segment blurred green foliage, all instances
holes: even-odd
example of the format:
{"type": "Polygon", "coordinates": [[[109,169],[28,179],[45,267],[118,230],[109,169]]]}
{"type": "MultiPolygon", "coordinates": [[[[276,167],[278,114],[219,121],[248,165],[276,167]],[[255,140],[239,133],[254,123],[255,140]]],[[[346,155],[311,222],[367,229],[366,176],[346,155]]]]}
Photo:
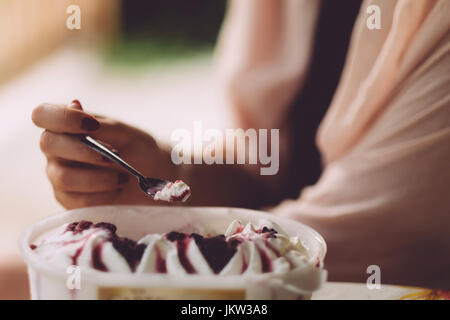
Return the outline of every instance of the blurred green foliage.
{"type": "Polygon", "coordinates": [[[214,43],[204,44],[195,44],[183,38],[178,39],[157,37],[137,37],[133,39],[121,39],[112,44],[104,48],[103,52],[106,63],[118,67],[140,67],[143,65],[159,64],[164,64],[187,59],[201,55],[207,55],[212,53],[214,47],[214,43]]]}
{"type": "Polygon", "coordinates": [[[110,65],[133,68],[151,64],[163,64],[191,58],[194,56],[207,54],[212,52],[225,13],[226,5],[226,0],[151,0],[147,1],[129,0],[123,0],[122,5],[121,32],[116,42],[105,48],[104,53],[105,61],[110,65]]]}

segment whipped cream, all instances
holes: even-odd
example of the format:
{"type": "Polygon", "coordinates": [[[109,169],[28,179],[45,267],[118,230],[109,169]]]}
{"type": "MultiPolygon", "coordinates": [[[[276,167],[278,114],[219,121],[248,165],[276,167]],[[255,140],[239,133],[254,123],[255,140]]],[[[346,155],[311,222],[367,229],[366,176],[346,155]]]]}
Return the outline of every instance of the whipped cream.
{"type": "Polygon", "coordinates": [[[232,222],[224,234],[208,237],[195,233],[182,233],[174,231],[164,234],[149,234],[137,241],[118,236],[114,224],[104,223],[94,224],[88,221],[83,221],[66,224],[41,236],[30,246],[35,252],[54,264],[61,266],[77,265],[106,272],[180,274],[235,275],[269,273],[282,274],[292,270],[308,268],[319,268],[298,237],[290,237],[276,224],[268,220],[261,220],[257,226],[250,223],[244,225],[238,220],[232,222]]]}
{"type": "Polygon", "coordinates": [[[157,191],[153,198],[156,200],[160,200],[172,202],[175,201],[180,201],[184,202],[190,197],[191,191],[187,184],[180,180],[176,180],[175,182],[167,184],[162,190],[157,191]]]}

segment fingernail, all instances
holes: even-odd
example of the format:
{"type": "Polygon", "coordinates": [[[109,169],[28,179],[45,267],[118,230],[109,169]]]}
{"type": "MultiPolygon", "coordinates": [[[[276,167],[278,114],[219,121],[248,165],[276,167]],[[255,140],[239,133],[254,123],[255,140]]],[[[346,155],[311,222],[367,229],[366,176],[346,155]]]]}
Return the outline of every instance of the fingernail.
{"type": "Polygon", "coordinates": [[[83,118],[81,122],[81,128],[88,131],[93,131],[98,129],[100,125],[98,121],[92,118],[83,118]]]}
{"type": "Polygon", "coordinates": [[[129,178],[129,175],[125,173],[121,172],[118,175],[118,184],[123,184],[127,182],[128,182],[129,178]]]}
{"type": "Polygon", "coordinates": [[[82,110],[83,110],[83,109],[79,100],[76,99],[72,101],[71,104],[72,107],[75,108],[82,110]]]}

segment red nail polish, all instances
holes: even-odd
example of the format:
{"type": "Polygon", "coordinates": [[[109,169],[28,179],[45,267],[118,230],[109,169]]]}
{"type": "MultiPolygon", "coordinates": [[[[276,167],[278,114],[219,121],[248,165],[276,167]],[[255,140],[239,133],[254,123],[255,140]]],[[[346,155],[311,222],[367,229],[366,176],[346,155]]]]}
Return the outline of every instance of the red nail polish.
{"type": "Polygon", "coordinates": [[[125,173],[121,172],[118,175],[118,184],[123,184],[127,182],[128,182],[129,178],[129,175],[125,173]]]}
{"type": "Polygon", "coordinates": [[[71,102],[71,107],[78,109],[83,110],[83,109],[79,100],[76,99],[71,102]]]}
{"type": "Polygon", "coordinates": [[[81,128],[88,131],[93,131],[98,129],[100,125],[98,121],[92,118],[83,118],[81,122],[81,128]]]}

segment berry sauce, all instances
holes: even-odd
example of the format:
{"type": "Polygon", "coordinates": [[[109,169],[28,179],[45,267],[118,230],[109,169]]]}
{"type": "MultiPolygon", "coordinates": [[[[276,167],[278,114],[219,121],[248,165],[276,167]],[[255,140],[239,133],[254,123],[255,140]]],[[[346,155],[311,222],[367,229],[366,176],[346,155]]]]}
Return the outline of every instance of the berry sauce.
{"type": "MultiPolygon", "coordinates": [[[[227,241],[225,235],[219,235],[211,237],[205,237],[196,233],[189,234],[173,231],[164,235],[167,240],[175,243],[179,261],[188,274],[192,274],[197,273],[191,262],[187,253],[189,245],[194,240],[201,253],[212,270],[215,274],[219,274],[232,258],[236,254],[238,246],[242,243],[243,239],[235,237],[227,241]]],[[[92,267],[100,271],[108,271],[108,269],[103,261],[102,256],[104,244],[111,243],[115,249],[127,262],[131,270],[134,272],[142,257],[147,245],[143,244],[139,244],[135,241],[128,238],[118,236],[116,232],[116,226],[110,223],[102,222],[95,224],[89,221],[82,221],[70,223],[67,227],[64,232],[71,232],[75,235],[89,229],[98,228],[105,230],[108,235],[106,239],[93,247],[92,254],[92,267]]],[[[82,254],[85,244],[92,235],[88,233],[86,236],[65,242],[63,244],[69,244],[79,242],[83,242],[72,257],[72,264],[77,265],[79,256],[82,254]]],[[[281,255],[276,249],[271,246],[267,239],[276,237],[277,230],[264,227],[256,232],[264,235],[266,245],[277,257],[281,255]]],[[[167,273],[166,261],[159,248],[155,245],[156,255],[156,264],[155,268],[157,273],[167,273]]],[[[272,262],[266,251],[258,248],[261,259],[261,268],[263,273],[272,271],[272,262]]],[[[242,274],[248,267],[248,261],[243,260],[242,274]]],[[[31,243],[30,248],[34,250],[37,247],[31,243]]]]}
{"type": "MultiPolygon", "coordinates": [[[[74,222],[68,225],[65,232],[73,232],[74,235],[82,232],[85,230],[93,228],[100,228],[108,231],[110,235],[108,239],[101,243],[95,246],[92,252],[92,263],[94,268],[100,271],[108,271],[102,260],[102,251],[103,247],[106,242],[111,242],[113,246],[124,258],[126,260],[132,271],[135,271],[136,267],[140,260],[146,247],[146,244],[139,244],[135,241],[124,237],[119,237],[116,233],[117,227],[111,223],[101,222],[94,225],[91,221],[74,222]]],[[[78,249],[72,259],[73,264],[77,265],[77,260],[81,253],[84,247],[84,245],[78,249]]],[[[88,239],[80,239],[84,241],[88,239]]]]}
{"type": "Polygon", "coordinates": [[[237,247],[241,242],[239,239],[233,239],[227,242],[224,235],[220,235],[207,238],[196,233],[186,234],[173,231],[167,234],[166,237],[169,241],[176,242],[178,250],[178,256],[181,263],[188,273],[195,273],[196,271],[192,266],[186,253],[190,240],[194,240],[205,259],[215,274],[218,274],[226,265],[231,259],[237,251],[237,247]]]}
{"type": "Polygon", "coordinates": [[[174,242],[175,241],[177,245],[177,251],[179,260],[182,265],[186,271],[187,273],[191,274],[196,273],[196,271],[192,265],[187,255],[187,251],[190,240],[190,239],[186,234],[173,231],[166,235],[166,238],[170,241],[174,242]]]}
{"type": "Polygon", "coordinates": [[[156,246],[155,245],[156,255],[156,269],[157,273],[167,273],[166,262],[166,261],[161,255],[160,249],[156,246]]]}

